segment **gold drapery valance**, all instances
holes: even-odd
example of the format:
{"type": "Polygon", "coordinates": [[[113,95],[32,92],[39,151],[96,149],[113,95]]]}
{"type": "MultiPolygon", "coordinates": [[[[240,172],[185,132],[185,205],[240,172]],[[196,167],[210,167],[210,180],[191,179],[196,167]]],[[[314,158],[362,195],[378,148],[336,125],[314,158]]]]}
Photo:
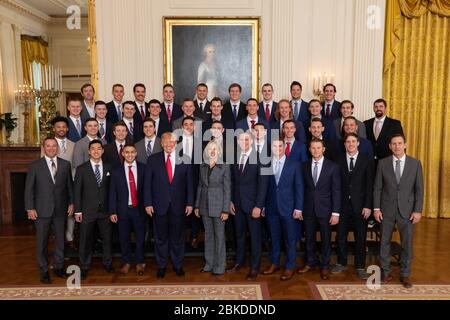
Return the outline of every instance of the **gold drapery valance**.
{"type": "Polygon", "coordinates": [[[398,46],[401,39],[401,34],[402,16],[412,19],[413,18],[418,18],[429,12],[444,17],[450,17],[450,0],[387,0],[385,32],[384,64],[384,72],[388,72],[387,71],[393,62],[398,51],[398,46]]]}
{"type": "Polygon", "coordinates": [[[44,41],[41,37],[37,37],[22,35],[21,38],[21,44],[22,62],[23,70],[24,82],[28,84],[32,84],[32,76],[30,73],[31,65],[33,61],[38,62],[43,65],[48,65],[48,43],[44,41]]]}
{"type": "Polygon", "coordinates": [[[448,86],[450,82],[450,1],[436,0],[388,0],[387,4],[383,85],[384,96],[388,103],[388,112],[391,117],[399,119],[402,123],[408,144],[407,153],[421,160],[424,172],[425,195],[424,208],[424,216],[434,218],[450,218],[450,185],[447,180],[450,175],[450,92],[448,86]]]}

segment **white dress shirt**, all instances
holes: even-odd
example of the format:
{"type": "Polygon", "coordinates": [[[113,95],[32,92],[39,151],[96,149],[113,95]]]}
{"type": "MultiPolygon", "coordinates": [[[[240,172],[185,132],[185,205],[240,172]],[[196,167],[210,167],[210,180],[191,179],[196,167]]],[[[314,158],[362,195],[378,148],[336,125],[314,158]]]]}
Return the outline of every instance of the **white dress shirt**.
{"type": "Polygon", "coordinates": [[[146,115],[146,109],[145,102],[142,104],[141,104],[137,101],[135,101],[136,105],[138,109],[139,115],[141,112],[142,111],[143,111],[144,115],[146,115]],[[141,107],[142,109],[141,111],[141,107]]]}
{"type": "Polygon", "coordinates": [[[122,144],[122,150],[124,146],[125,146],[126,142],[125,140],[123,143],[118,142],[120,141],[115,140],[117,151],[120,156],[120,147],[122,144]]]}
{"type": "Polygon", "coordinates": [[[261,153],[265,145],[265,139],[263,139],[262,142],[258,143],[259,142],[255,141],[255,147],[258,152],[259,150],[259,153],[261,153]]]}
{"type": "Polygon", "coordinates": [[[237,106],[236,111],[237,116],[239,114],[240,106],[240,100],[236,101],[232,101],[230,100],[232,114],[234,111],[234,106],[235,104],[237,106]]]}
{"type": "Polygon", "coordinates": [[[90,160],[91,165],[94,173],[95,173],[96,165],[99,165],[100,176],[103,178],[103,164],[101,159],[99,163],[96,163],[92,160],[90,160]]]}
{"type": "MultiPolygon", "coordinates": [[[[124,166],[127,184],[129,198],[128,196],[128,205],[132,205],[131,191],[130,188],[129,169],[130,164],[129,164],[126,162],[124,162],[124,166]]],[[[137,164],[135,160],[131,165],[132,166],[131,170],[132,170],[136,187],[137,190],[138,181],[137,166],[137,164]]]]}
{"type": "Polygon", "coordinates": [[[119,119],[122,119],[122,104],[114,100],[113,100],[116,110],[116,111],[118,115],[119,119]]]}
{"type": "Polygon", "coordinates": [[[73,117],[75,116],[70,115],[69,117],[72,121],[76,129],[77,121],[78,120],[80,124],[80,131],[84,130],[83,129],[83,124],[80,116],[77,118],[73,117]]]}
{"type": "Polygon", "coordinates": [[[157,119],[153,119],[155,122],[155,134],[157,135],[158,133],[160,121],[160,120],[159,116],[157,119]]]}
{"type": "Polygon", "coordinates": [[[95,118],[95,107],[94,109],[95,103],[94,103],[92,107],[90,106],[86,100],[84,100],[84,103],[88,112],[90,117],[93,118],[95,118]]]}
{"type": "Polygon", "coordinates": [[[182,141],[183,143],[183,155],[186,155],[192,158],[193,144],[193,137],[192,135],[190,136],[183,135],[182,141]]]}
{"type": "Polygon", "coordinates": [[[125,123],[128,129],[128,130],[132,136],[134,133],[134,127],[135,127],[133,118],[131,119],[127,119],[123,118],[123,120],[125,123]],[[130,123],[131,123],[133,127],[133,132],[130,128],[130,123]]]}
{"type": "Polygon", "coordinates": [[[197,103],[201,111],[204,111],[207,103],[209,101],[206,99],[201,101],[197,99],[197,103]],[[204,104],[202,106],[204,107],[201,107],[200,103],[204,104]]]}

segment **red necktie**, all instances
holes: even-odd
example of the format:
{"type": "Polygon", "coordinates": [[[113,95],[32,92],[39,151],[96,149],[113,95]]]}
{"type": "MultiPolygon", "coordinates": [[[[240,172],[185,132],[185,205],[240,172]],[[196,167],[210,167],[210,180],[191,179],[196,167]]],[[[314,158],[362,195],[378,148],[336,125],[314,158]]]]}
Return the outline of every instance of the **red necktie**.
{"type": "Polygon", "coordinates": [[[124,158],[122,153],[123,151],[123,144],[121,144],[120,147],[119,154],[120,162],[122,163],[124,162],[124,158]]]}
{"type": "Polygon", "coordinates": [[[141,113],[140,111],[142,119],[143,120],[145,120],[145,113],[142,105],[141,108],[141,113]]]}
{"type": "Polygon", "coordinates": [[[132,170],[132,166],[130,164],[128,173],[129,177],[129,181],[130,193],[132,202],[132,206],[135,207],[138,205],[137,194],[136,183],[134,175],[132,170]]]}
{"type": "Polygon", "coordinates": [[[169,123],[171,120],[172,115],[170,103],[167,107],[167,112],[169,123]]]}
{"type": "Polygon", "coordinates": [[[167,159],[166,164],[166,168],[170,184],[172,184],[173,178],[172,166],[170,158],[171,155],[169,153],[167,159]]]}
{"type": "Polygon", "coordinates": [[[270,113],[269,104],[266,104],[265,115],[267,121],[271,120],[270,119],[270,113]]]}
{"type": "Polygon", "coordinates": [[[256,121],[255,120],[251,120],[251,129],[254,129],[256,121]]]}
{"type": "Polygon", "coordinates": [[[291,152],[290,144],[292,143],[288,142],[287,141],[287,146],[285,150],[285,153],[286,157],[289,157],[291,152]]]}
{"type": "Polygon", "coordinates": [[[326,113],[326,117],[329,118],[330,118],[331,108],[331,104],[327,104],[326,113]]]}

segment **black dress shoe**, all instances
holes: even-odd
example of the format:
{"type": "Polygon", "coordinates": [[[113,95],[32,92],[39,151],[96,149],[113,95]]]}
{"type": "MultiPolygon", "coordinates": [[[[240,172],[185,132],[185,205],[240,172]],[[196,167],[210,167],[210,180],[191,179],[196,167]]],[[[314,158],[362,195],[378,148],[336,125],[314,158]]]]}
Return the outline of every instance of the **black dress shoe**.
{"type": "Polygon", "coordinates": [[[236,263],[233,267],[226,270],[227,273],[233,273],[239,271],[242,267],[241,265],[237,264],[236,263]]]}
{"type": "Polygon", "coordinates": [[[114,273],[115,271],[114,267],[113,267],[111,263],[110,265],[104,266],[105,271],[108,273],[114,273]]]}
{"type": "Polygon", "coordinates": [[[179,268],[181,269],[175,269],[175,271],[176,275],[180,277],[185,275],[185,273],[183,269],[184,268],[179,268]]]}
{"type": "Polygon", "coordinates": [[[401,282],[404,288],[408,289],[412,287],[412,284],[409,278],[410,277],[402,277],[401,275],[400,279],[400,283],[401,282]]]}
{"type": "Polygon", "coordinates": [[[41,273],[40,282],[46,284],[50,284],[51,282],[51,280],[48,272],[43,272],[45,273],[41,273]]]}
{"type": "Polygon", "coordinates": [[[88,274],[88,270],[84,269],[81,269],[80,276],[81,280],[85,280],[86,279],[88,274]]]}
{"type": "Polygon", "coordinates": [[[256,280],[258,273],[258,271],[256,270],[251,270],[249,274],[248,274],[246,279],[250,281],[252,281],[256,280]]]}
{"type": "Polygon", "coordinates": [[[163,278],[165,277],[166,269],[164,268],[159,268],[157,271],[157,278],[163,278]]]}
{"type": "Polygon", "coordinates": [[[63,268],[59,269],[54,269],[54,274],[58,277],[64,279],[67,277],[66,274],[66,273],[63,268]]]}

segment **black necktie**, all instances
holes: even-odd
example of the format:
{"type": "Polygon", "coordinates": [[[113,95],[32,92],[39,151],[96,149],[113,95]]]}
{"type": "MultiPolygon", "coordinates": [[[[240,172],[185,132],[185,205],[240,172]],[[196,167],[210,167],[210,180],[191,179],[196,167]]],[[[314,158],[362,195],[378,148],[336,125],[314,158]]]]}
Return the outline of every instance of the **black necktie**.
{"type": "Polygon", "coordinates": [[[350,158],[350,162],[349,169],[350,167],[349,171],[352,172],[354,168],[354,158],[352,157],[350,158]]]}

